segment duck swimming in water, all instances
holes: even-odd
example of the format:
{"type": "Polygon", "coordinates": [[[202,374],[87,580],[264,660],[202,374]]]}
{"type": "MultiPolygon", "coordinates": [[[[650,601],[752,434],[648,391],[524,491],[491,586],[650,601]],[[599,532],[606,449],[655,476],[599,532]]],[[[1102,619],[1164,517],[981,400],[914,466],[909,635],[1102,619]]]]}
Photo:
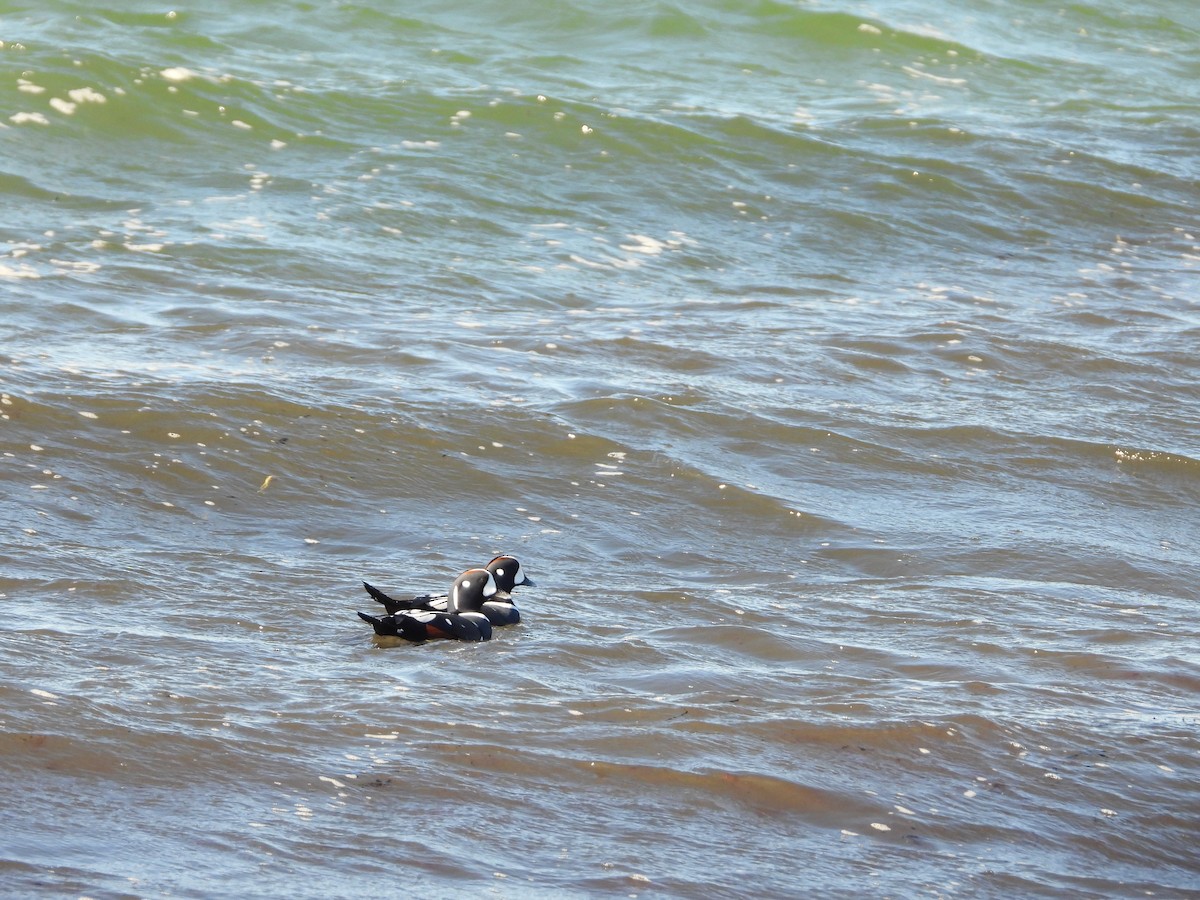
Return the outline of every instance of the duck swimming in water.
{"type": "Polygon", "coordinates": [[[412,642],[442,639],[475,642],[490,640],[492,633],[492,624],[481,610],[485,603],[497,593],[496,582],[491,572],[486,569],[477,568],[468,570],[456,578],[446,598],[445,609],[434,609],[417,607],[400,609],[379,618],[359,611],[358,616],[373,626],[377,635],[399,637],[412,642]]]}
{"type": "MultiPolygon", "coordinates": [[[[517,586],[534,586],[534,582],[525,575],[518,560],[510,555],[502,555],[494,558],[484,567],[494,576],[497,592],[485,601],[481,610],[495,627],[516,624],[520,621],[520,614],[512,599],[512,589],[517,586]]],[[[371,597],[383,605],[390,616],[401,610],[417,610],[444,611],[448,608],[449,595],[423,595],[404,601],[396,600],[364,581],[364,587],[371,597]]]]}

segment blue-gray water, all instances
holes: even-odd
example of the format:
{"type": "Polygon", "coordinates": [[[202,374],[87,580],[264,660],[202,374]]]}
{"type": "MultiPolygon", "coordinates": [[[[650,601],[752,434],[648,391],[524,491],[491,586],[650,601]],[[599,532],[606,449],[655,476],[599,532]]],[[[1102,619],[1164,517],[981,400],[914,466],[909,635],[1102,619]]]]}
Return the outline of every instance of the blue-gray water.
{"type": "Polygon", "coordinates": [[[1044,2],[701,2],[209,3],[194,7],[39,0],[0,9],[0,738],[0,893],[100,897],[614,896],[1181,897],[1200,893],[1200,389],[1200,36],[1192,0],[1044,2]],[[372,607],[361,578],[398,593],[444,589],[455,573],[505,550],[517,554],[538,584],[517,594],[526,622],[481,645],[380,646],[353,612],[372,607]]]}

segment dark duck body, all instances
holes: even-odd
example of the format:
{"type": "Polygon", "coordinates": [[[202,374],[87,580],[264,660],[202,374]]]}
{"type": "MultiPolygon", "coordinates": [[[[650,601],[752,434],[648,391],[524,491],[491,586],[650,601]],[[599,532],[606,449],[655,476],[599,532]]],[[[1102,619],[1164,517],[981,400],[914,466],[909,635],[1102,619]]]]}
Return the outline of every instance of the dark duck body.
{"type": "Polygon", "coordinates": [[[377,635],[399,637],[412,642],[421,642],[437,639],[477,642],[489,640],[492,635],[492,624],[480,608],[496,593],[496,583],[492,573],[485,569],[470,569],[456,578],[447,597],[444,610],[416,607],[400,609],[379,618],[359,611],[358,617],[372,625],[377,635]]]}
{"type": "MultiPolygon", "coordinates": [[[[496,593],[485,601],[481,610],[493,626],[516,625],[520,620],[520,614],[512,599],[512,589],[517,586],[534,586],[534,582],[524,574],[517,559],[507,554],[493,558],[485,568],[492,574],[497,588],[496,593]]],[[[364,581],[364,587],[371,597],[383,605],[390,616],[402,610],[447,611],[450,595],[424,595],[404,601],[396,600],[364,581]]]]}

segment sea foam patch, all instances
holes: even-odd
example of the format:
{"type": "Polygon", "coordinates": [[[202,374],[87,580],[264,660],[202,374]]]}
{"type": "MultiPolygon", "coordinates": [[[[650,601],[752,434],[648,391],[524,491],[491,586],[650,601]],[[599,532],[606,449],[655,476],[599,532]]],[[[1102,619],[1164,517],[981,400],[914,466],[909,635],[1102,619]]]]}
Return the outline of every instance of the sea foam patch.
{"type": "Polygon", "coordinates": [[[107,102],[107,97],[103,94],[86,85],[85,87],[73,89],[67,92],[69,98],[77,104],[90,103],[102,104],[107,102]]]}
{"type": "Polygon", "coordinates": [[[44,114],[37,112],[19,112],[9,116],[9,121],[16,125],[25,124],[31,124],[50,125],[49,120],[44,114]]]}

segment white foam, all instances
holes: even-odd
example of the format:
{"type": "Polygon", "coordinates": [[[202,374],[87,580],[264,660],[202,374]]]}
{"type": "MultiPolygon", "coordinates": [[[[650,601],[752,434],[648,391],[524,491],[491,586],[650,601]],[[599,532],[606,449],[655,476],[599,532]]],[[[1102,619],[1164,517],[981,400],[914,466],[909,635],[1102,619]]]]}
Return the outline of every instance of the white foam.
{"type": "Polygon", "coordinates": [[[50,125],[49,120],[44,114],[37,112],[19,112],[9,117],[9,121],[15,124],[23,124],[30,123],[44,125],[50,125]]]}
{"type": "Polygon", "coordinates": [[[604,264],[592,261],[575,254],[571,254],[569,258],[572,262],[592,268],[607,268],[604,264]]]}
{"type": "Polygon", "coordinates": [[[64,115],[72,115],[77,107],[78,104],[56,97],[49,100],[49,105],[56,110],[64,115]]]}
{"type": "Polygon", "coordinates": [[[82,273],[91,273],[96,271],[101,268],[100,264],[86,261],[73,261],[67,260],[51,259],[50,263],[56,267],[82,273]]]}
{"type": "Polygon", "coordinates": [[[171,67],[161,71],[160,74],[164,79],[174,82],[185,82],[195,77],[195,73],[186,67],[171,67]]]}
{"type": "Polygon", "coordinates": [[[7,266],[0,262],[0,279],[38,279],[42,277],[37,270],[26,264],[22,264],[16,267],[7,266]]]}
{"type": "Polygon", "coordinates": [[[657,255],[662,253],[667,245],[663,242],[647,236],[635,234],[628,235],[636,243],[632,244],[621,244],[620,248],[625,251],[642,253],[650,255],[657,255]]]}
{"type": "Polygon", "coordinates": [[[966,79],[962,78],[952,78],[934,75],[911,66],[900,66],[901,70],[912,77],[921,78],[931,80],[937,83],[947,85],[962,85],[966,84],[966,79]]]}
{"type": "Polygon", "coordinates": [[[83,87],[68,91],[68,96],[77,103],[107,103],[107,97],[90,87],[83,87]]]}

